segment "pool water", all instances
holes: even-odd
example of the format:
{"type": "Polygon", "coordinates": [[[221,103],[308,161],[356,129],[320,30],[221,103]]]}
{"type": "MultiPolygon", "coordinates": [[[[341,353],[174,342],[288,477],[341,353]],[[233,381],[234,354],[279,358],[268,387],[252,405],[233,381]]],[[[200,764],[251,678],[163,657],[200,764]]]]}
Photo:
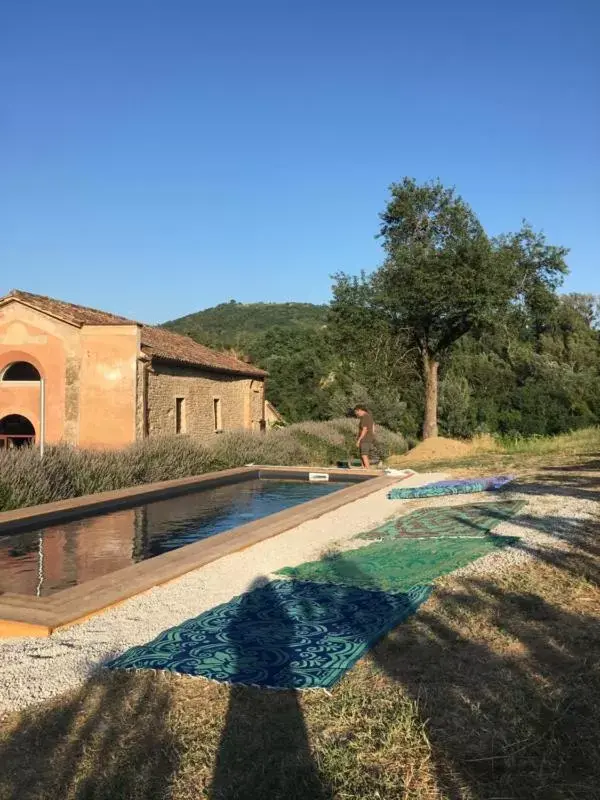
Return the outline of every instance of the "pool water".
{"type": "Polygon", "coordinates": [[[319,483],[295,480],[253,479],[238,483],[209,489],[122,510],[0,538],[0,591],[41,596],[48,596],[58,591],[110,573],[135,563],[210,537],[252,521],[334,492],[354,484],[342,481],[319,483]]]}

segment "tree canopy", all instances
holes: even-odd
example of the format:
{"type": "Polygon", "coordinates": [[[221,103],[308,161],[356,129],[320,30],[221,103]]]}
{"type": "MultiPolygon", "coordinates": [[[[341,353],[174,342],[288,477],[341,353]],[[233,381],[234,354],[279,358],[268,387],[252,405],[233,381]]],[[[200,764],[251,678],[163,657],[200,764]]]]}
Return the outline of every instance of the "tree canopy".
{"type": "Polygon", "coordinates": [[[440,362],[457,342],[469,332],[479,333],[496,325],[515,306],[523,307],[538,320],[548,313],[555,302],[555,291],[567,269],[564,260],[567,250],[547,244],[544,236],[525,224],[518,233],[492,238],[488,236],[472,210],[453,189],[444,187],[439,181],[419,185],[411,178],[390,186],[391,197],[381,217],[380,237],[384,240],[385,262],[371,275],[353,279],[343,275],[336,275],[333,308],[338,321],[347,313],[341,309],[344,304],[360,308],[392,337],[400,337],[418,355],[424,388],[424,412],[423,437],[438,435],[438,377],[440,362]]]}

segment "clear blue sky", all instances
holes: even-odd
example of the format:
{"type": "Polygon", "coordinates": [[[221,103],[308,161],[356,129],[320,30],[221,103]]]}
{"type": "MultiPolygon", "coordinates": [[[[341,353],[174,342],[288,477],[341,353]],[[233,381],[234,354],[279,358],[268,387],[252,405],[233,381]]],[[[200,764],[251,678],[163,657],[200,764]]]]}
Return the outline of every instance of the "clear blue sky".
{"type": "Polygon", "coordinates": [[[600,4],[595,0],[531,2],[336,0],[207,2],[200,0],[21,0],[3,3],[0,14],[0,293],[16,287],[111,310],[154,323],[234,298],[243,301],[328,301],[331,272],[376,268],[382,257],[375,236],[389,184],[407,174],[422,180],[437,177],[458,188],[491,233],[517,229],[523,216],[555,242],[571,248],[568,291],[600,292],[600,4]]]}

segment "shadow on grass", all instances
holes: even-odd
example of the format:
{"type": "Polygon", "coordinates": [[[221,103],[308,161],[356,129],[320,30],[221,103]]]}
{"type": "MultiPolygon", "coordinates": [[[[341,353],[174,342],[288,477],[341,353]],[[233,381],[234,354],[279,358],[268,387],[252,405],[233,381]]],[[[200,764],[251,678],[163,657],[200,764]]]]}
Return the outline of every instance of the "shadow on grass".
{"type": "Polygon", "coordinates": [[[103,675],[66,699],[62,697],[42,710],[34,708],[23,713],[18,727],[0,746],[0,799],[9,800],[89,800],[97,798],[104,800],[166,800],[171,797],[172,783],[178,768],[177,750],[165,722],[170,706],[170,692],[165,683],[156,681],[154,674],[113,673],[103,675]]]}
{"type": "Polygon", "coordinates": [[[568,464],[546,467],[542,468],[546,471],[561,473],[580,473],[590,471],[600,472],[600,459],[592,459],[582,464],[568,464]]]}
{"type": "MultiPolygon", "coordinates": [[[[539,592],[501,588],[490,579],[468,578],[456,583],[451,592],[437,590],[434,609],[427,605],[409,625],[400,626],[371,652],[372,669],[399,685],[418,706],[428,734],[440,797],[456,800],[491,798],[555,800],[597,798],[600,781],[600,718],[597,711],[600,700],[600,645],[597,613],[571,612],[563,607],[572,599],[559,593],[576,588],[572,576],[542,565],[539,592]],[[554,579],[555,603],[542,597],[554,579]]],[[[357,570],[352,578],[359,582],[362,577],[357,570]]]]}
{"type": "MultiPolygon", "coordinates": [[[[306,725],[299,701],[299,694],[292,690],[253,689],[242,686],[232,686],[224,729],[221,738],[209,797],[214,800],[256,800],[298,798],[317,800],[327,800],[333,795],[314,762],[309,743],[306,725]]],[[[269,629],[277,629],[277,650],[266,643],[267,667],[276,674],[278,684],[293,685],[294,680],[284,651],[298,635],[295,623],[264,579],[258,579],[250,589],[264,586],[263,592],[268,592],[269,620],[260,620],[268,637],[269,629]]],[[[257,624],[257,619],[246,612],[241,605],[239,614],[229,626],[228,640],[234,647],[232,670],[243,674],[248,656],[248,644],[242,633],[257,624]]],[[[259,638],[257,644],[261,650],[261,643],[259,638]]]]}
{"type": "Polygon", "coordinates": [[[428,719],[428,733],[441,787],[450,797],[595,798],[600,777],[600,724],[597,712],[600,680],[591,647],[597,639],[598,620],[596,616],[568,613],[545,601],[538,593],[502,592],[489,581],[472,580],[462,582],[461,592],[439,597],[444,604],[444,617],[423,612],[409,633],[387,639],[374,653],[376,664],[420,701],[422,714],[428,719]],[[447,623],[455,615],[464,620],[466,610],[469,616],[487,617],[492,628],[482,641],[468,635],[464,627],[447,623]]]}
{"type": "Polygon", "coordinates": [[[591,462],[577,470],[572,465],[544,467],[536,474],[526,480],[518,480],[512,483],[509,488],[523,495],[542,496],[551,496],[591,501],[600,501],[600,462],[591,462]]]}
{"type": "MultiPolygon", "coordinates": [[[[142,670],[118,671],[100,673],[78,692],[22,714],[13,729],[0,740],[0,800],[182,800],[188,796],[216,800],[305,800],[330,800],[333,796],[326,779],[321,775],[311,751],[299,694],[291,690],[275,690],[230,686],[225,720],[219,744],[206,724],[210,711],[205,708],[189,709],[181,700],[189,692],[193,698],[195,680],[175,680],[166,674],[142,670]],[[195,772],[196,780],[190,781],[189,770],[195,772]],[[214,764],[212,782],[207,778],[214,764]],[[187,795],[192,782],[194,795],[187,795]]],[[[262,622],[265,648],[259,634],[256,646],[268,654],[267,670],[278,674],[278,684],[293,685],[293,677],[286,669],[285,652],[297,632],[295,623],[277,597],[271,591],[268,620],[258,620],[242,607],[229,626],[231,673],[248,671],[248,644],[242,632],[262,622]],[[268,633],[277,629],[277,647],[271,646],[268,633]]],[[[195,703],[202,702],[202,697],[196,694],[195,703]]],[[[260,578],[255,587],[266,583],[260,578]]]]}

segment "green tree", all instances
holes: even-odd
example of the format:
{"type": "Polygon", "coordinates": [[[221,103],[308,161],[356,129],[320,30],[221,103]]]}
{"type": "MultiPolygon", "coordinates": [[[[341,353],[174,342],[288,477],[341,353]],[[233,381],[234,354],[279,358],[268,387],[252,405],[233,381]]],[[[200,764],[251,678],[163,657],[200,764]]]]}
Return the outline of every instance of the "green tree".
{"type": "Polygon", "coordinates": [[[386,256],[382,267],[369,276],[350,278],[342,274],[335,276],[334,313],[343,317],[342,303],[355,303],[385,327],[391,337],[399,337],[417,352],[424,389],[423,438],[438,434],[438,374],[441,360],[461,338],[470,332],[476,334],[497,324],[513,307],[522,308],[537,321],[541,321],[555,302],[555,291],[567,269],[564,260],[567,250],[547,244],[545,237],[525,225],[519,232],[492,239],[486,233],[473,211],[453,189],[444,187],[439,181],[418,185],[412,178],[390,186],[391,197],[381,217],[380,233],[386,256]]]}
{"type": "Polygon", "coordinates": [[[415,433],[414,427],[407,412],[410,390],[418,379],[418,374],[414,368],[414,357],[411,346],[403,332],[392,330],[376,307],[372,284],[363,276],[359,279],[339,274],[333,290],[333,299],[330,310],[328,330],[332,348],[338,359],[334,374],[335,390],[332,401],[332,414],[336,416],[358,403],[364,403],[375,415],[379,423],[396,430],[402,429],[406,433],[415,433]]]}
{"type": "Polygon", "coordinates": [[[600,335],[594,327],[596,298],[580,295],[566,295],[559,298],[552,311],[542,318],[538,316],[537,320],[522,307],[513,306],[505,319],[478,337],[468,334],[457,343],[445,365],[441,386],[440,419],[442,429],[451,435],[468,435],[476,431],[500,432],[511,435],[551,435],[597,423],[600,413],[600,335]],[[456,389],[462,385],[462,393],[456,389]]]}
{"type": "Polygon", "coordinates": [[[329,414],[331,387],[328,379],[334,362],[334,357],[326,332],[274,327],[252,340],[246,349],[253,361],[268,371],[267,395],[288,423],[310,419],[319,420],[327,419],[329,414]]]}

